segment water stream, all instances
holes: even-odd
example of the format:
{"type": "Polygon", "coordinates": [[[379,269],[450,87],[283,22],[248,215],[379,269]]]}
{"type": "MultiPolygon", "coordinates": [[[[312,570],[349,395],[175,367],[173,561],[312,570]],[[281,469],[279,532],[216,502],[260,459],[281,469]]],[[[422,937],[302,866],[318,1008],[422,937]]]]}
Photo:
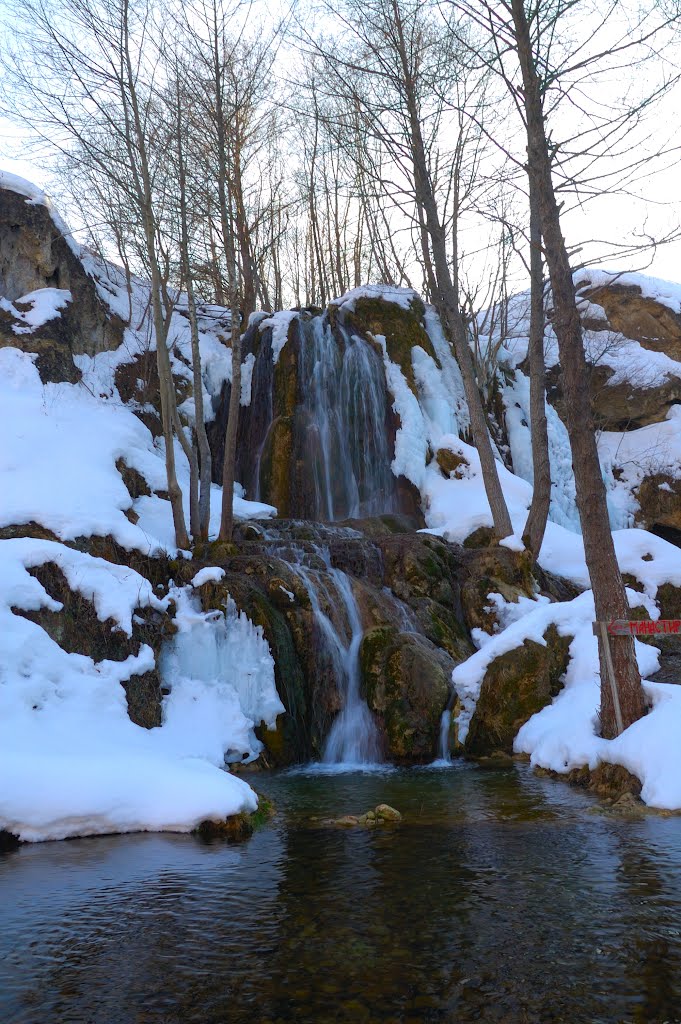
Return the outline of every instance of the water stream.
{"type": "Polygon", "coordinates": [[[459,765],[439,770],[420,769],[326,775],[291,773],[252,776],[254,785],[276,803],[275,819],[242,845],[206,844],[191,836],[140,834],[30,845],[0,857],[0,1020],[13,1024],[453,1024],[674,1024],[681,1009],[681,818],[620,819],[589,813],[595,802],[583,792],[534,775],[523,766],[502,770],[459,765]],[[385,801],[403,812],[402,824],[372,831],[328,826],[324,819],[367,809],[385,801]]]}
{"type": "Polygon", "coordinates": [[[392,457],[386,429],[387,402],[384,370],[379,354],[365,341],[349,333],[339,323],[334,334],[325,315],[301,322],[300,381],[302,400],[301,419],[305,427],[306,460],[311,468],[314,500],[309,518],[331,521],[388,513],[396,510],[395,480],[390,467],[392,457]]]}
{"type": "Polygon", "coordinates": [[[379,763],[382,759],[376,725],[367,704],[360,695],[360,670],[359,655],[363,628],[350,577],[344,572],[332,566],[329,548],[312,542],[306,547],[291,544],[284,553],[280,547],[271,547],[281,557],[285,557],[306,588],[316,623],[321,646],[330,662],[342,704],[324,744],[322,762],[327,765],[340,765],[349,767],[379,763]]]}

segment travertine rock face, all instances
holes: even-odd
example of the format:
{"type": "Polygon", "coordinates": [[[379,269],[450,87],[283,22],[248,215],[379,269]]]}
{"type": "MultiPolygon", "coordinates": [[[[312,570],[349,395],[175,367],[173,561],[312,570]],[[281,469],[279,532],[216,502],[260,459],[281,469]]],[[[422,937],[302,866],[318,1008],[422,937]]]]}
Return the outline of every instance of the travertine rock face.
{"type": "MultiPolygon", "coordinates": [[[[681,315],[654,299],[643,296],[640,286],[614,282],[605,286],[581,290],[581,294],[604,309],[610,329],[638,342],[645,348],[665,353],[675,360],[681,360],[681,315]]],[[[609,329],[597,321],[588,321],[585,325],[592,330],[609,329]]]]}
{"type": "Polygon", "coordinates": [[[122,341],[123,323],[108,312],[98,295],[95,284],[58,230],[47,208],[7,189],[0,189],[0,296],[13,302],[32,292],[45,288],[53,288],[71,291],[72,301],[56,317],[30,333],[16,333],[13,315],[5,310],[0,317],[0,346],[11,345],[38,354],[37,365],[43,381],[78,380],[79,374],[71,358],[75,354],[93,354],[118,347],[122,341]]]}

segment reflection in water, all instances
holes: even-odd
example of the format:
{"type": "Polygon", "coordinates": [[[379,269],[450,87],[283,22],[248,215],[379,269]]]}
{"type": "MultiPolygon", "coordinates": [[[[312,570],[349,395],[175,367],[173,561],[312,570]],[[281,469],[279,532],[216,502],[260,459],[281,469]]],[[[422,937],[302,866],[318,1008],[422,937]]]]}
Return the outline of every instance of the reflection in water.
{"type": "Polygon", "coordinates": [[[523,770],[482,771],[462,766],[447,769],[336,775],[293,773],[258,778],[279,809],[275,822],[241,846],[203,845],[191,837],[146,835],[92,839],[25,847],[0,859],[0,1020],[20,1024],[219,1024],[347,1021],[366,1022],[581,1022],[651,1024],[681,1020],[681,819],[620,820],[588,815],[588,797],[523,770]],[[323,818],[366,809],[382,801],[398,806],[405,817],[401,826],[370,831],[329,829],[323,818]]]}

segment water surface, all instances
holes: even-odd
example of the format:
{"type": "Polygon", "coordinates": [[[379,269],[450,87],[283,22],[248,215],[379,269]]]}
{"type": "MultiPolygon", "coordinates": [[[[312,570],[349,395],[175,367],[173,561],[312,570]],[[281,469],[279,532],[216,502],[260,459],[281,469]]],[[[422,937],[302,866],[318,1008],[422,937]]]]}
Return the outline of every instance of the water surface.
{"type": "Polygon", "coordinates": [[[464,765],[447,769],[338,774],[301,772],[254,776],[256,786],[276,801],[276,819],[242,845],[204,844],[190,836],[150,835],[108,837],[26,846],[0,858],[0,1020],[5,1024],[260,1024],[352,1022],[455,1022],[651,1024],[681,1020],[681,819],[615,819],[589,813],[591,798],[560,783],[535,778],[525,767],[487,771],[464,765]],[[324,817],[364,811],[385,800],[405,816],[401,825],[370,832],[327,827],[324,817]]]}

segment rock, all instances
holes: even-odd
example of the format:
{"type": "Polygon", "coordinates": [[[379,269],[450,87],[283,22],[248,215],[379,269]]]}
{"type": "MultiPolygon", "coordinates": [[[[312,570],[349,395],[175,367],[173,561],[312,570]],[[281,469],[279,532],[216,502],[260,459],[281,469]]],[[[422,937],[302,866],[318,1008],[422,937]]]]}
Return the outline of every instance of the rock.
{"type": "Polygon", "coordinates": [[[544,635],[545,646],[528,639],[519,647],[493,660],[486,671],[464,746],[466,754],[477,757],[500,751],[511,755],[515,737],[523,724],[534,714],[542,709],[562,688],[561,678],[568,665],[568,651],[572,638],[560,636],[552,624],[544,635]]]}
{"type": "Polygon", "coordinates": [[[462,557],[462,576],[464,580],[461,589],[461,601],[464,619],[469,630],[479,628],[490,634],[496,631],[499,625],[495,608],[489,599],[489,593],[499,593],[507,602],[516,602],[521,597],[532,597],[539,588],[532,574],[533,568],[532,559],[528,552],[515,552],[505,548],[496,546],[479,548],[468,551],[462,557]]]}
{"type": "Polygon", "coordinates": [[[681,532],[681,481],[664,473],[657,473],[644,479],[633,494],[640,505],[634,517],[636,525],[652,531],[661,528],[681,532]]]}
{"type": "Polygon", "coordinates": [[[441,448],[436,451],[435,458],[437,463],[444,476],[448,478],[453,477],[460,480],[463,476],[462,468],[470,466],[468,461],[461,455],[452,451],[447,448],[441,448]]]}
{"type": "Polygon", "coordinates": [[[389,805],[385,804],[378,804],[375,809],[375,814],[377,818],[386,821],[400,821],[402,817],[401,813],[397,810],[389,805]]]}
{"type": "Polygon", "coordinates": [[[393,627],[380,627],[366,632],[360,648],[360,660],[367,703],[376,716],[386,742],[388,758],[400,762],[426,762],[432,760],[437,751],[441,717],[451,692],[451,675],[456,663],[446,652],[439,649],[424,637],[414,633],[401,633],[393,627]]]}
{"type": "Polygon", "coordinates": [[[0,189],[0,295],[13,302],[31,292],[47,287],[69,290],[73,300],[62,310],[60,315],[30,333],[17,335],[12,329],[11,315],[0,316],[0,346],[10,345],[37,354],[36,365],[43,381],[77,381],[81,376],[73,361],[74,354],[94,355],[99,352],[116,348],[122,343],[124,323],[108,311],[97,293],[95,284],[56,226],[47,207],[39,203],[27,202],[25,197],[7,189],[0,189]]]}
{"type": "Polygon", "coordinates": [[[337,819],[334,819],[333,824],[343,827],[354,827],[360,824],[360,817],[353,815],[345,815],[337,819]]]}
{"type": "Polygon", "coordinates": [[[589,322],[589,329],[613,330],[651,350],[663,352],[675,360],[681,360],[681,315],[654,299],[643,296],[641,288],[634,284],[623,284],[615,282],[593,288],[588,288],[588,279],[579,282],[581,295],[603,308],[607,318],[607,323],[589,322]]]}

